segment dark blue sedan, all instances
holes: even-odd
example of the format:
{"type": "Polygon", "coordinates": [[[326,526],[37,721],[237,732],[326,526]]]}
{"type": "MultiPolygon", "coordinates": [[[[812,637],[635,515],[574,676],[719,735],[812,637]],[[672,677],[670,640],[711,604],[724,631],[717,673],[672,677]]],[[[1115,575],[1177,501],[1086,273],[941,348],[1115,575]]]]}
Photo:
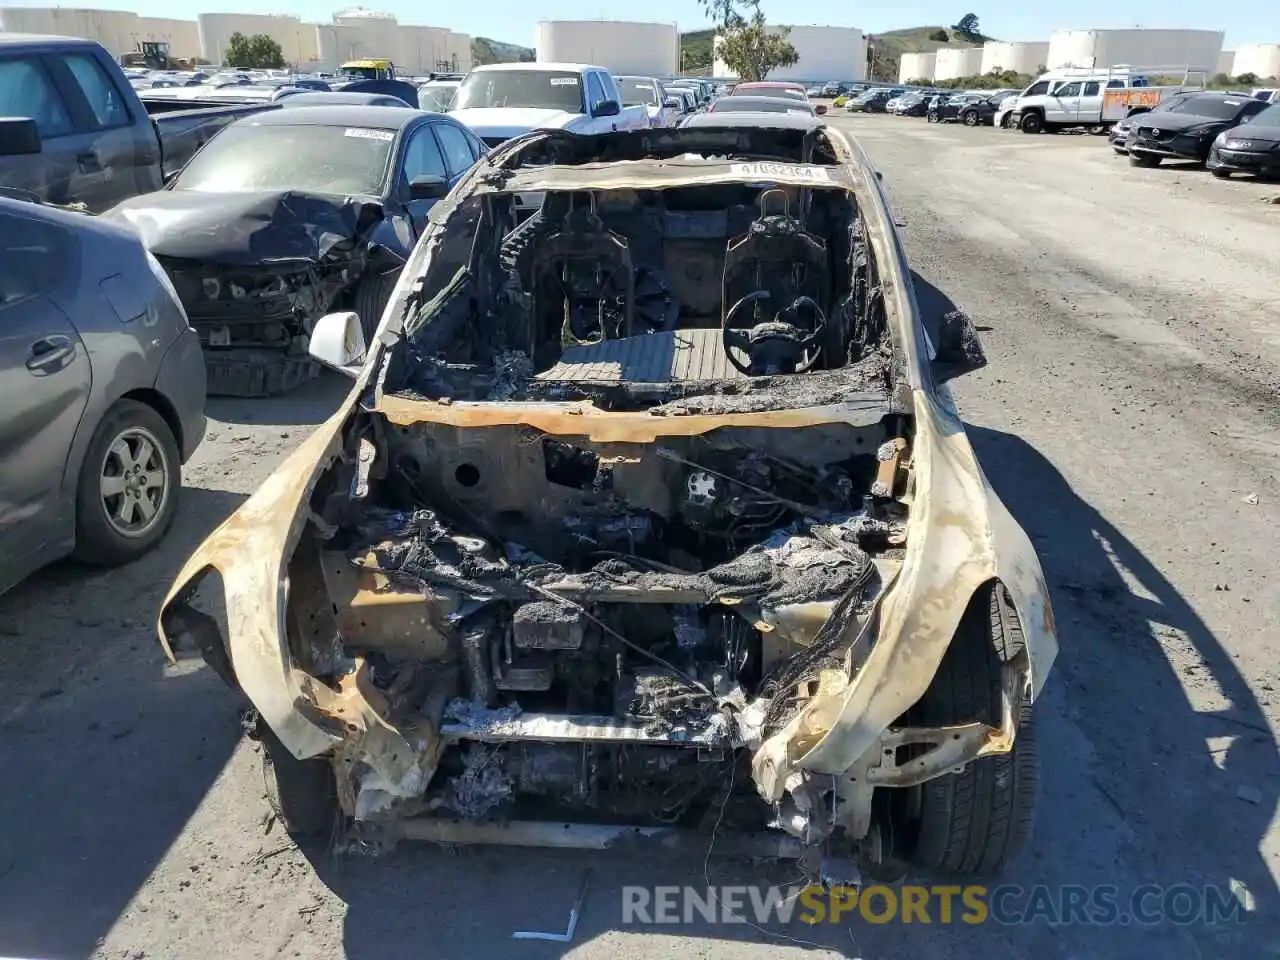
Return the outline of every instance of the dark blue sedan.
{"type": "Polygon", "coordinates": [[[256,397],[289,389],[314,371],[304,352],[313,321],[335,308],[358,311],[371,335],[395,286],[401,268],[426,225],[428,213],[487,149],[467,128],[449,116],[398,107],[341,105],[264,111],[242,118],[211,139],[164,190],[128,199],[103,215],[132,224],[171,276],[194,327],[200,333],[209,367],[210,393],[256,397]]]}

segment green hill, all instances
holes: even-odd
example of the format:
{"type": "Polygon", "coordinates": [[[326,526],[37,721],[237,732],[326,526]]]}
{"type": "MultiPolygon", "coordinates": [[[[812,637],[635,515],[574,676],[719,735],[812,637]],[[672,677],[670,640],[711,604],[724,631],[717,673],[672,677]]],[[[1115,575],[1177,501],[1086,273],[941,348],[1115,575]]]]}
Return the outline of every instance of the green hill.
{"type": "Polygon", "coordinates": [[[681,33],[681,65],[683,72],[710,74],[713,57],[713,39],[715,31],[710,29],[681,33]]]}
{"type": "Polygon", "coordinates": [[[905,53],[921,53],[932,52],[945,47],[974,46],[995,38],[982,36],[969,41],[948,27],[937,26],[922,26],[866,35],[873,56],[872,79],[897,81],[901,55],[905,53]],[[941,33],[947,33],[947,41],[931,38],[941,33]]]}

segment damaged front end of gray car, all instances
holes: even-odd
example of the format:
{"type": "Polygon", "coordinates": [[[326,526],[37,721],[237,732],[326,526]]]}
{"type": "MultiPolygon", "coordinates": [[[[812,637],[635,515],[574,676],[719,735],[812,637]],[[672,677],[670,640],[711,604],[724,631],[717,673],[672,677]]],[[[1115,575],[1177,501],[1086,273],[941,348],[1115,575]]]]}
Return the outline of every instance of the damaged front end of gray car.
{"type": "Polygon", "coordinates": [[[998,873],[1029,828],[1037,775],[1030,710],[1058,651],[1049,599],[1034,550],[979,470],[945,381],[983,362],[972,326],[961,315],[922,319],[879,181],[858,147],[833,128],[659,130],[599,137],[537,132],[495,150],[435,210],[364,362],[358,317],[334,314],[318,324],[316,340],[343,344],[341,366],[358,379],[348,401],[189,560],[166,600],[159,625],[168,650],[191,644],[256,706],[278,813],[300,835],[348,823],[355,838],[604,848],[646,840],[706,842],[713,825],[741,851],[810,858],[843,846],[881,874],[908,862],[962,874],[998,873]],[[200,585],[220,579],[226,627],[200,608],[200,585]]]}

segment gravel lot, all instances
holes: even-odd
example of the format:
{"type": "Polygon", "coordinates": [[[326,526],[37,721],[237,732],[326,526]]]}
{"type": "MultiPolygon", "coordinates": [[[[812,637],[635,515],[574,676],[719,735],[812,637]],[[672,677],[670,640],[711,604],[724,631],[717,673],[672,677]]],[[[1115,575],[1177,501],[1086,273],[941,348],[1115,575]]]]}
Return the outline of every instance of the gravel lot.
{"type": "MultiPolygon", "coordinates": [[[[817,956],[900,957],[1199,957],[1276,955],[1280,843],[1273,825],[1280,774],[1275,737],[1280,679],[1280,585],[1275,556],[1280,517],[1280,243],[1280,207],[1263,203],[1280,185],[1218,181],[1192,168],[1132,169],[1096,136],[1037,136],[931,125],[912,119],[844,116],[884,174],[915,270],[922,307],[955,302],[979,323],[992,365],[956,386],[975,446],[993,485],[1038,545],[1054,596],[1064,648],[1041,705],[1044,782],[1035,847],[1009,879],[1018,884],[1230,884],[1246,890],[1257,909],[1242,927],[900,926],[787,927],[775,933],[817,944],[793,945],[740,925],[647,929],[620,925],[622,884],[705,884],[703,861],[491,850],[456,853],[406,845],[385,859],[306,858],[264,825],[256,747],[239,736],[239,704],[204,667],[165,665],[152,630],[157,604],[189,549],[240,502],[341,398],[346,382],[326,377],[295,396],[272,402],[216,401],[209,437],[188,468],[181,515],[163,550],[130,568],[104,574],[60,563],[0,600],[0,818],[0,954],[23,957],[550,957],[612,958],[817,956]],[[586,859],[596,867],[585,915],[572,946],[511,942],[512,929],[562,929],[586,859]]],[[[712,859],[713,883],[743,883],[760,875],[752,865],[712,859]]]]}

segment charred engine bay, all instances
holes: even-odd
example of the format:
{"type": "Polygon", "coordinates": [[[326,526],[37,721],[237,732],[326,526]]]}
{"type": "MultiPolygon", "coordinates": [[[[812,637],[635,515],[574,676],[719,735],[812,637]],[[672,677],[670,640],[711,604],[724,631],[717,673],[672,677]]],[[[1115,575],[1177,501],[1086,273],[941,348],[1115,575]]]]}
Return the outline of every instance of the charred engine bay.
{"type": "Polygon", "coordinates": [[[447,220],[405,322],[406,339],[390,354],[383,390],[404,396],[459,401],[592,401],[605,410],[647,410],[659,415],[765,411],[865,401],[887,405],[895,363],[886,325],[879,277],[853,195],[843,190],[725,183],[654,190],[605,189],[547,193],[540,209],[523,220],[510,195],[492,194],[465,199],[447,220]]]}
{"type": "MultiPolygon", "coordinates": [[[[294,651],[303,668],[334,687],[354,662],[363,661],[398,725],[424,715],[446,743],[425,793],[408,808],[470,818],[547,815],[553,809],[626,822],[691,823],[725,798],[729,766],[781,725],[813,690],[821,669],[841,666],[854,633],[900,562],[906,515],[892,496],[901,472],[900,417],[868,426],[830,424],[798,429],[727,427],[700,436],[664,438],[656,444],[600,443],[517,427],[389,426],[374,419],[359,443],[380,453],[334,473],[326,515],[337,517],[320,559],[339,641],[294,651]]],[[[770,809],[754,801],[742,804],[744,825],[763,826],[770,809]]],[[[736,793],[753,794],[750,775],[738,773],[736,793]]]]}

